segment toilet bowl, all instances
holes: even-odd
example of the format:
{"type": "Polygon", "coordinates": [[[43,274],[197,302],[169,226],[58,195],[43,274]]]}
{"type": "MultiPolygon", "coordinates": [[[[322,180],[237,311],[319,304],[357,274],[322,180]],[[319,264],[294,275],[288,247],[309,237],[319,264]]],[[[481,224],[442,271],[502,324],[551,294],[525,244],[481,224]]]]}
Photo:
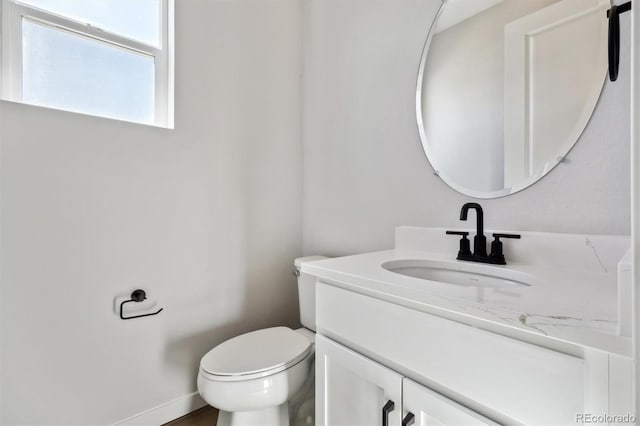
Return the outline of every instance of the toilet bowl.
{"type": "Polygon", "coordinates": [[[295,260],[298,279],[301,321],[304,327],[296,330],[285,327],[273,327],[250,332],[230,339],[211,349],[201,360],[197,381],[198,391],[206,403],[220,409],[217,426],[295,426],[314,423],[313,412],[308,413],[308,407],[313,407],[313,401],[303,401],[313,397],[315,321],[315,278],[298,273],[300,265],[305,262],[324,259],[318,255],[295,260]],[[301,419],[295,411],[305,406],[304,414],[301,419]],[[293,398],[296,402],[290,405],[293,398]]]}

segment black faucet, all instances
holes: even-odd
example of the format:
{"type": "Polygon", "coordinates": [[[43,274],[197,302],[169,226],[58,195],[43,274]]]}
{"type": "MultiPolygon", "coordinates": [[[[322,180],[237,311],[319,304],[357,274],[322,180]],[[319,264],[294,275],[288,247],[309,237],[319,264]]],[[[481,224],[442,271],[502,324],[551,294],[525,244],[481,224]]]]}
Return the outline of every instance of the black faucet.
{"type": "Polygon", "coordinates": [[[493,234],[494,240],[491,245],[491,253],[487,256],[486,238],[484,235],[484,217],[482,207],[477,203],[465,203],[462,207],[460,215],[460,220],[466,221],[469,209],[475,209],[476,213],[476,234],[474,237],[474,249],[472,254],[470,247],[470,242],[467,238],[469,232],[463,231],[446,231],[446,234],[453,235],[461,235],[460,248],[457,257],[458,260],[472,261],[476,262],[505,265],[506,261],[503,252],[501,238],[509,238],[520,239],[521,235],[496,233],[493,234]]]}

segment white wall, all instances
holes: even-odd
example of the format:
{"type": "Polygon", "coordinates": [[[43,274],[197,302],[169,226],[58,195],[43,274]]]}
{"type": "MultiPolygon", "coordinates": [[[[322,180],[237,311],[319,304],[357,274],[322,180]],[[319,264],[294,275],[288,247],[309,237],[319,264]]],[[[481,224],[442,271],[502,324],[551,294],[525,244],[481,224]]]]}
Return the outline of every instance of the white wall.
{"type": "MultiPolygon", "coordinates": [[[[422,151],[415,122],[415,84],[421,49],[440,0],[305,0],[303,14],[304,43],[303,120],[303,245],[305,253],[336,255],[392,248],[394,227],[401,225],[438,226],[454,228],[472,226],[458,220],[461,205],[469,199],[453,191],[435,176],[422,151]]],[[[482,201],[487,227],[518,230],[629,234],[629,16],[623,16],[621,73],[616,84],[607,83],[592,120],[566,161],[534,186],[506,198],[482,201]]]]}
{"type": "Polygon", "coordinates": [[[0,354],[0,424],[92,425],[113,423],[196,390],[195,382],[199,358],[215,344],[237,333],[270,325],[297,325],[297,300],[291,262],[301,252],[300,41],[300,6],[296,0],[177,0],[176,5],[176,130],[167,130],[9,103],[0,102],[0,354]],[[114,298],[140,286],[166,310],[156,317],[122,322],[113,311],[114,298]]]}

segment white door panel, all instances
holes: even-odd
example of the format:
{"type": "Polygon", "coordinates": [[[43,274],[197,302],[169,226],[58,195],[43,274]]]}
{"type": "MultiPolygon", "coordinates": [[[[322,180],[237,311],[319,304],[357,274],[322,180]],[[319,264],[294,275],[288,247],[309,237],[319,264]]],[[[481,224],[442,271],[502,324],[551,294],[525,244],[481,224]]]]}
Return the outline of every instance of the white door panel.
{"type": "Polygon", "coordinates": [[[387,404],[394,406],[387,414],[388,426],[400,426],[402,401],[402,376],[387,368],[320,335],[316,336],[316,424],[324,426],[384,426],[383,407],[387,404]]]}
{"type": "Polygon", "coordinates": [[[403,389],[404,425],[409,426],[412,424],[416,426],[431,426],[444,425],[451,426],[492,425],[496,425],[496,423],[428,389],[409,379],[405,378],[403,381],[403,389]],[[413,414],[413,424],[410,420],[413,414]]]}

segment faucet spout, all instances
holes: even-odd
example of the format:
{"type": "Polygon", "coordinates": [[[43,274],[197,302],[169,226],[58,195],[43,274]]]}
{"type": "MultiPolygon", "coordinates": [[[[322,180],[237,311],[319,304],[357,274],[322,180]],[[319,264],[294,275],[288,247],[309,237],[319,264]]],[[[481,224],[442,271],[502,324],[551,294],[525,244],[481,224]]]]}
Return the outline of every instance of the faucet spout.
{"type": "Polygon", "coordinates": [[[468,213],[469,209],[474,209],[476,212],[476,235],[474,238],[474,256],[483,257],[487,256],[486,242],[486,238],[484,234],[483,211],[481,206],[477,203],[470,202],[472,203],[465,203],[462,207],[460,215],[460,220],[465,221],[467,220],[468,213]]]}
{"type": "Polygon", "coordinates": [[[476,227],[477,235],[484,235],[483,210],[481,205],[477,203],[469,202],[471,203],[465,203],[462,207],[460,215],[460,220],[466,221],[469,209],[475,209],[476,213],[476,227]]]}

